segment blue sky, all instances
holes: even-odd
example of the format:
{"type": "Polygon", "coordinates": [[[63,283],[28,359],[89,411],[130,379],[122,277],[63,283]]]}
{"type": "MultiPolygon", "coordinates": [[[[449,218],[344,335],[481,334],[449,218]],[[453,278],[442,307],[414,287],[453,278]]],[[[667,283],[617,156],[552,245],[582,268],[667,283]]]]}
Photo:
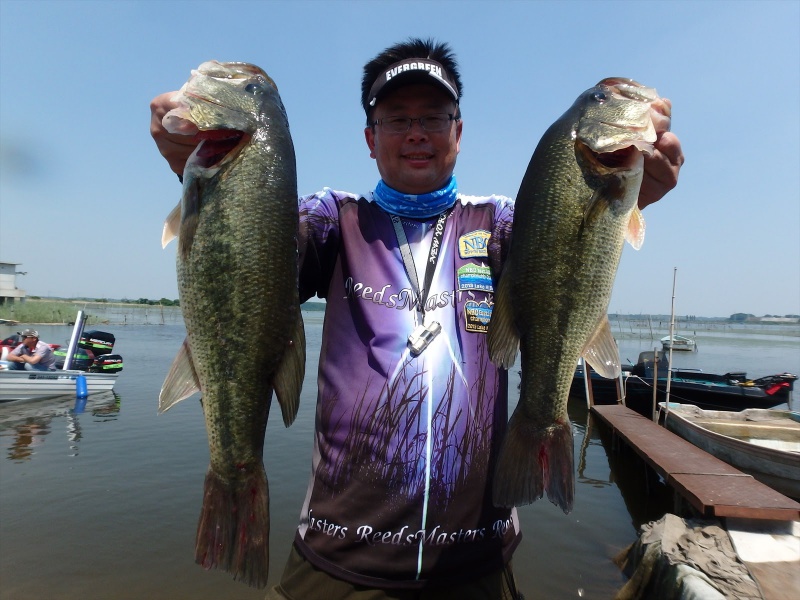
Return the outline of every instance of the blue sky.
{"type": "Polygon", "coordinates": [[[209,59],[256,62],[276,80],[288,112],[297,153],[299,193],[311,193],[325,186],[356,192],[371,190],[379,175],[365,145],[359,95],[362,64],[385,47],[408,36],[435,37],[451,43],[462,65],[464,134],[456,175],[464,193],[515,195],[535,145],[548,125],[565,111],[580,92],[607,76],[632,77],[673,100],[673,131],[681,138],[687,159],[679,186],[660,203],[645,210],[648,227],[643,249],[624,251],[610,307],[611,312],[670,313],[673,267],[678,269],[675,307],[678,315],[725,316],[738,312],[758,314],[800,314],[800,2],[718,2],[375,1],[145,2],[0,1],[0,261],[21,263],[18,284],[30,294],[116,298],[177,298],[173,248],[160,249],[162,221],[180,197],[180,184],[157,152],[148,132],[150,98],[183,85],[192,68],[209,59]]]}

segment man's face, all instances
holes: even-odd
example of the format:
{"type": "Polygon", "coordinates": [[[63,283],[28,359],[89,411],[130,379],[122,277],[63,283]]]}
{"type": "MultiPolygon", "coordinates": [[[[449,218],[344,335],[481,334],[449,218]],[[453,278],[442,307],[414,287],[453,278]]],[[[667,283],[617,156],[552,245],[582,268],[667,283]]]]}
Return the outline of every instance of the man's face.
{"type": "MultiPolygon", "coordinates": [[[[418,195],[434,191],[444,186],[452,175],[460,147],[462,124],[460,120],[451,122],[448,128],[440,132],[429,132],[424,130],[418,121],[413,121],[409,130],[404,133],[394,133],[386,131],[380,125],[365,128],[365,136],[372,158],[376,159],[378,170],[384,182],[392,188],[403,193],[418,195]]],[[[426,84],[413,84],[392,91],[378,102],[371,117],[372,121],[394,116],[417,118],[436,113],[456,114],[456,104],[446,93],[435,86],[426,84]]]]}
{"type": "Polygon", "coordinates": [[[35,348],[38,341],[38,338],[37,338],[33,336],[28,336],[23,340],[23,344],[31,350],[35,348]]]}

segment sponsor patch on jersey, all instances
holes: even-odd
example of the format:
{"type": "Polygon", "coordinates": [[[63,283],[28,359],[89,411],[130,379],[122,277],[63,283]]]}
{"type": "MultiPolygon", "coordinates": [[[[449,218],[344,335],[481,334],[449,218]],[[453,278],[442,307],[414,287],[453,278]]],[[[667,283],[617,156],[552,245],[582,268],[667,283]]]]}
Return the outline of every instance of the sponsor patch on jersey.
{"type": "Polygon", "coordinates": [[[493,292],[492,280],[490,269],[487,265],[479,264],[467,264],[458,268],[457,275],[458,289],[462,291],[467,290],[475,290],[480,291],[493,292]]]}
{"type": "Polygon", "coordinates": [[[486,230],[476,230],[463,235],[459,239],[459,254],[461,258],[488,257],[488,240],[491,234],[486,230]]]}
{"type": "Polygon", "coordinates": [[[471,332],[484,333],[488,333],[488,325],[491,318],[492,310],[492,306],[487,302],[477,302],[472,300],[465,303],[465,314],[466,330],[471,332]]]}

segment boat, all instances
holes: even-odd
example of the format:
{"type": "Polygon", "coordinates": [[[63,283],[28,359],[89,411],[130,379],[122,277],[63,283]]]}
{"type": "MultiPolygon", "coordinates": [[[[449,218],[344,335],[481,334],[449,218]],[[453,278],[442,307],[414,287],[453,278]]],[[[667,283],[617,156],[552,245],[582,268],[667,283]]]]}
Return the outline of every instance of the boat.
{"type": "MultiPolygon", "coordinates": [[[[670,374],[670,401],[694,405],[707,410],[739,411],[750,408],[770,409],[789,403],[797,376],[789,373],[774,374],[756,379],[748,379],[746,372],[730,372],[722,374],[707,373],[695,369],[673,368],[670,374]]],[[[640,353],[636,365],[623,367],[622,378],[625,404],[630,408],[651,419],[657,403],[666,401],[666,390],[669,363],[667,357],[661,353],[657,358],[652,350],[640,353]],[[657,386],[656,405],[653,398],[653,379],[655,373],[657,386]]],[[[590,369],[593,400],[594,404],[613,404],[618,402],[617,380],[603,378],[590,369]]],[[[583,369],[578,367],[574,375],[570,394],[585,397],[583,369]]]]}
{"type": "Polygon", "coordinates": [[[77,394],[78,378],[83,376],[86,386],[86,390],[89,395],[112,390],[120,373],[93,373],[76,370],[35,371],[0,370],[0,403],[13,401],[34,400],[77,394]]]}
{"type": "Polygon", "coordinates": [[[666,336],[660,339],[664,351],[668,351],[672,348],[672,351],[693,351],[697,350],[697,346],[695,340],[685,336],[673,335],[671,339],[670,336],[666,336]]]}
{"type": "Polygon", "coordinates": [[[43,399],[69,395],[83,395],[84,383],[86,395],[112,391],[123,366],[122,356],[111,353],[115,341],[113,334],[97,331],[83,331],[87,317],[79,311],[67,351],[61,353],[60,362],[57,360],[58,369],[53,371],[10,370],[0,360],[0,403],[43,399]]]}
{"type": "Polygon", "coordinates": [[[800,500],[800,413],[787,410],[761,409],[746,409],[742,411],[722,411],[704,410],[692,405],[677,403],[660,403],[659,408],[660,420],[667,428],[698,447],[739,469],[787,496],[800,500]]]}

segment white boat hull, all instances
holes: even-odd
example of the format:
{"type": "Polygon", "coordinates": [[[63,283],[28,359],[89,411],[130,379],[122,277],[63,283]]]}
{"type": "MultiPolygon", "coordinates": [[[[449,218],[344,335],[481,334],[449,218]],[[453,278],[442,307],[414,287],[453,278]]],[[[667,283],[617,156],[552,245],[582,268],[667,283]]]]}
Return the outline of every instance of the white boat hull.
{"type": "Polygon", "coordinates": [[[23,371],[1,370],[0,375],[0,402],[41,399],[67,395],[76,393],[76,380],[79,375],[83,375],[87,385],[87,391],[89,395],[112,390],[120,373],[90,373],[77,370],[61,371],[23,371]]]}
{"type": "Polygon", "coordinates": [[[668,336],[661,338],[663,350],[668,351],[670,348],[674,351],[694,351],[696,348],[696,343],[693,339],[682,336],[674,336],[672,340],[668,336]]]}
{"type": "Polygon", "coordinates": [[[794,420],[791,411],[768,409],[747,409],[739,412],[702,410],[695,406],[683,404],[670,404],[666,420],[666,427],[698,447],[743,471],[784,494],[793,498],[800,498],[800,422],[794,420]]]}

